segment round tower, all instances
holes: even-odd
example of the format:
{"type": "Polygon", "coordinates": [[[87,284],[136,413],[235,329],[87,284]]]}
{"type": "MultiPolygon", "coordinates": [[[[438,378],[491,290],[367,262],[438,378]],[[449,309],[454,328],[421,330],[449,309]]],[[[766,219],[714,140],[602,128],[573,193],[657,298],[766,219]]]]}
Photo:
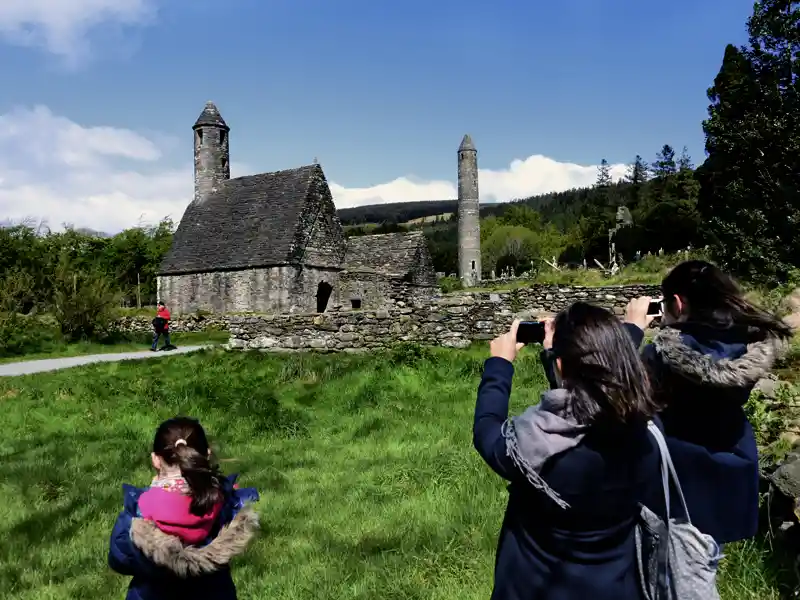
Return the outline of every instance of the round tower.
{"type": "Polygon", "coordinates": [[[479,197],[477,151],[469,134],[464,137],[458,150],[458,228],[459,240],[458,251],[459,277],[465,287],[473,286],[481,280],[481,259],[479,213],[479,197]]]}
{"type": "Polygon", "coordinates": [[[221,182],[230,179],[229,140],[229,128],[223,119],[218,109],[213,102],[209,101],[194,125],[194,203],[203,203],[217,190],[221,182]]]}

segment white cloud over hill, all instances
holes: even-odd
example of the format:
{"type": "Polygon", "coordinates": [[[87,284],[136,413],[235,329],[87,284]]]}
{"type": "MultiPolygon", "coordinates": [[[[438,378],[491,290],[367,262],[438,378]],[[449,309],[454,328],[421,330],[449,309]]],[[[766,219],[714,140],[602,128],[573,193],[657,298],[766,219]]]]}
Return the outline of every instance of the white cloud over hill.
{"type": "Polygon", "coordinates": [[[41,48],[64,59],[69,65],[74,66],[88,58],[91,50],[90,41],[92,33],[101,33],[107,37],[114,32],[114,27],[144,24],[155,14],[155,0],[0,0],[0,36],[11,44],[41,48]]]}
{"type": "MultiPolygon", "coordinates": [[[[155,223],[166,215],[178,221],[192,196],[193,180],[191,163],[179,168],[166,168],[162,159],[171,141],[125,129],[78,124],[42,106],[19,108],[0,116],[0,220],[44,220],[55,229],[66,223],[112,233],[141,222],[155,223]]],[[[480,189],[482,200],[504,201],[525,196],[591,185],[596,177],[596,167],[557,162],[539,154],[523,160],[513,160],[506,170],[480,170],[480,189]]],[[[455,198],[456,189],[454,180],[422,181],[412,177],[400,177],[392,181],[369,187],[345,187],[335,183],[336,173],[327,173],[338,208],[378,203],[455,198]]],[[[254,172],[244,165],[232,163],[233,176],[254,172]]],[[[616,179],[624,173],[624,165],[614,165],[612,172],[616,179]]]]}

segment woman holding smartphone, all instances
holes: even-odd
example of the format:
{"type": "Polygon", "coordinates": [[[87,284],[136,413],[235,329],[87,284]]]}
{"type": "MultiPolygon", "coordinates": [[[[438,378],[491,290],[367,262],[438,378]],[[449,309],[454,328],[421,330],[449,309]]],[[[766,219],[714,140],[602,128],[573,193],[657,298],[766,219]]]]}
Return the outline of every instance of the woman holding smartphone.
{"type": "Polygon", "coordinates": [[[522,346],[517,340],[518,322],[491,343],[477,397],[474,422],[474,446],[489,466],[510,483],[508,503],[499,537],[492,600],[639,600],[643,597],[637,571],[634,530],[642,499],[661,490],[659,454],[647,431],[647,422],[656,411],[644,366],[622,323],[606,309],[578,302],[547,323],[543,359],[554,389],[544,393],[539,404],[512,418],[508,415],[515,359],[522,346]]]}
{"type": "MultiPolygon", "coordinates": [[[[792,332],[786,323],[749,302],[733,279],[713,264],[703,261],[687,261],[674,268],[662,282],[663,312],[660,330],[642,352],[656,394],[655,399],[663,409],[660,416],[668,446],[680,480],[693,524],[704,533],[712,536],[720,545],[752,537],[757,532],[759,492],[758,455],[754,433],[743,409],[756,382],[767,375],[792,332]]],[[[651,298],[641,298],[630,303],[627,312],[627,326],[638,348],[653,317],[648,315],[651,298]]],[[[657,497],[647,504],[655,510],[664,501],[657,497]]],[[[674,505],[671,510],[680,512],[679,506],[674,505]]]]}

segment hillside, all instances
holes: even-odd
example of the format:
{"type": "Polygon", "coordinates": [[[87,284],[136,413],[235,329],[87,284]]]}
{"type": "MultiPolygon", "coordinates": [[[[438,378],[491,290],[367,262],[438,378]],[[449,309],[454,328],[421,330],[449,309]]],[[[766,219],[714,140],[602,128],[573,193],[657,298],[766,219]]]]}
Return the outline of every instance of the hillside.
{"type": "MultiPolygon", "coordinates": [[[[673,252],[705,243],[697,200],[699,185],[697,174],[685,152],[677,160],[671,147],[664,146],[651,167],[638,157],[626,180],[611,182],[607,163],[598,170],[598,181],[594,186],[538,195],[502,203],[482,203],[480,209],[484,272],[506,268],[529,270],[531,263],[542,263],[541,258],[556,256],[560,262],[580,264],[584,259],[591,264],[594,259],[608,263],[608,231],[615,226],[617,210],[620,206],[628,207],[634,223],[616,237],[616,250],[629,260],[637,253],[673,252]]],[[[437,272],[453,273],[457,267],[457,200],[438,200],[373,205],[339,210],[339,215],[348,236],[421,229],[426,233],[437,272]]]]}

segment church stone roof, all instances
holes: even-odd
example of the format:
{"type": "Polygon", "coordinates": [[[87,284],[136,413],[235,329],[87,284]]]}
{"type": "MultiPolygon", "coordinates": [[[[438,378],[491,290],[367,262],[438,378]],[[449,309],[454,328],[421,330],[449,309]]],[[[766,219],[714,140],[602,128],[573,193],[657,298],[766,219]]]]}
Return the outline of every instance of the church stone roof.
{"type": "Polygon", "coordinates": [[[224,120],[215,104],[209,100],[206,104],[201,114],[198,118],[193,128],[194,129],[205,126],[213,126],[223,128],[229,131],[229,128],[224,120]]]}
{"type": "Polygon", "coordinates": [[[345,261],[345,270],[352,272],[376,272],[392,277],[402,278],[413,272],[418,265],[421,246],[427,244],[423,232],[416,231],[348,237],[345,261]]]}
{"type": "Polygon", "coordinates": [[[172,246],[161,265],[160,275],[168,275],[265,267],[298,263],[297,251],[304,242],[297,237],[302,214],[311,193],[311,186],[319,178],[325,179],[321,166],[317,164],[292,169],[237,178],[224,181],[217,192],[201,203],[193,202],[187,208],[176,232],[172,246]]]}

